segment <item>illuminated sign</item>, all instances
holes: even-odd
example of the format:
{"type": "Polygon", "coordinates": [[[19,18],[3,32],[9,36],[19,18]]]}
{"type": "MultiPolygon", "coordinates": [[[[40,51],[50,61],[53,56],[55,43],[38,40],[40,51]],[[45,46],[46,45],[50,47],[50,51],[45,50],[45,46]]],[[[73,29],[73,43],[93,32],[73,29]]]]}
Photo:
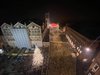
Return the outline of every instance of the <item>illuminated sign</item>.
{"type": "Polygon", "coordinates": [[[50,27],[54,27],[52,28],[57,27],[58,27],[60,26],[56,23],[52,23],[51,22],[50,27]]]}

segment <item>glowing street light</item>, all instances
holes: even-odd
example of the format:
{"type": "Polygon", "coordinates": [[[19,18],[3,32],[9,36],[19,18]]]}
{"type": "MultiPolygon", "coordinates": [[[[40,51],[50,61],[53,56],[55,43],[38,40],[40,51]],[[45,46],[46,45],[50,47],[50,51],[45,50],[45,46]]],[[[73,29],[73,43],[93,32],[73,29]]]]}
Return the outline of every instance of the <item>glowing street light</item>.
{"type": "Polygon", "coordinates": [[[90,48],[100,37],[99,35],[87,48],[85,49],[88,53],[91,49],[90,48]]]}
{"type": "Polygon", "coordinates": [[[84,49],[88,52],[90,52],[90,48],[86,48],[84,49]]]}
{"type": "Polygon", "coordinates": [[[89,60],[85,58],[84,57],[83,62],[87,62],[89,60]]]}

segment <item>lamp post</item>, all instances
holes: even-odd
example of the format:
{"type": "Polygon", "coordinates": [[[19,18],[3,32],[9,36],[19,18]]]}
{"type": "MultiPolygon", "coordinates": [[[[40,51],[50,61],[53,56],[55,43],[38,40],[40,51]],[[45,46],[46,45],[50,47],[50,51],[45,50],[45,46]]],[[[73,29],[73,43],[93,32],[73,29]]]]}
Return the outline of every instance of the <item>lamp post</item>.
{"type": "Polygon", "coordinates": [[[87,48],[84,49],[88,52],[91,50],[90,48],[100,37],[99,35],[87,48]]]}
{"type": "Polygon", "coordinates": [[[89,47],[91,47],[100,37],[99,35],[90,45],[89,47]]]}
{"type": "MultiPolygon", "coordinates": [[[[87,53],[87,55],[90,55],[88,57],[90,57],[90,59],[92,59],[93,58],[94,53],[91,53],[92,52],[91,47],[100,38],[100,36],[97,37],[87,48],[85,48],[85,53],[87,53]],[[91,55],[92,54],[92,55],[91,55]],[[92,56],[92,57],[91,56],[92,56]]],[[[84,67],[84,71],[86,67],[86,71],[89,68],[89,65],[91,64],[91,60],[89,60],[89,58],[85,58],[83,59],[83,64],[85,67],[84,67]]]]}

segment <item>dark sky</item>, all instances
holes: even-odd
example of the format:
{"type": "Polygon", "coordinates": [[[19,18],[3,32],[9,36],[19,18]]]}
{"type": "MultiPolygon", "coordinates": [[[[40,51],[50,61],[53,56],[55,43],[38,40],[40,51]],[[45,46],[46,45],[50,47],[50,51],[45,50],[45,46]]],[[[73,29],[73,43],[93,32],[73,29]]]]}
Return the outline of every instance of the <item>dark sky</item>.
{"type": "Polygon", "coordinates": [[[16,23],[18,21],[25,21],[23,20],[33,18],[37,20],[42,20],[43,22],[44,18],[44,14],[47,12],[48,12],[50,13],[50,17],[51,21],[57,22],[63,24],[65,24],[69,22],[72,24],[72,27],[81,33],[87,36],[88,37],[93,38],[93,39],[97,37],[100,33],[100,25],[99,27],[100,23],[99,24],[100,20],[100,14],[99,9],[100,11],[100,5],[99,1],[95,0],[92,1],[88,0],[90,1],[86,0],[88,1],[83,0],[82,2],[82,0],[78,1],[74,0],[45,0],[47,1],[41,0],[2,0],[0,3],[0,24],[4,23],[2,22],[6,22],[10,23],[8,22],[16,23]]]}

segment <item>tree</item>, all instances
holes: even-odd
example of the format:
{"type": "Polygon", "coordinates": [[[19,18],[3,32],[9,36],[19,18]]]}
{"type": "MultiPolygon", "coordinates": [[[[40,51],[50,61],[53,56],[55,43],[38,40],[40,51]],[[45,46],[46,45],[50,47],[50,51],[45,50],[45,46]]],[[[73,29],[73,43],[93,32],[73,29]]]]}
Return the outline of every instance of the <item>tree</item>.
{"type": "Polygon", "coordinates": [[[42,54],[40,49],[36,46],[34,51],[33,58],[33,63],[32,64],[34,68],[38,68],[43,65],[43,60],[44,58],[42,54]]]}

